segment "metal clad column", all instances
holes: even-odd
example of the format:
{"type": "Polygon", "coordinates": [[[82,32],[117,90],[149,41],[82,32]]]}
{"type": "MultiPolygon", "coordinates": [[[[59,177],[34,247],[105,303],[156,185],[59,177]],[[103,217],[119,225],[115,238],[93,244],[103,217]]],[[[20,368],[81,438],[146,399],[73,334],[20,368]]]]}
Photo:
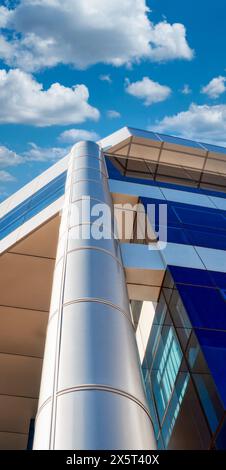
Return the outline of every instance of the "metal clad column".
{"type": "Polygon", "coordinates": [[[97,203],[106,203],[112,211],[112,205],[103,156],[98,145],[92,142],[80,142],[72,148],[65,193],[65,200],[61,222],[49,320],[47,333],[38,411],[36,421],[34,449],[78,449],[82,450],[107,449],[155,449],[155,441],[142,381],[134,332],[130,318],[129,305],[123,267],[121,260],[119,243],[113,236],[109,239],[84,239],[77,233],[85,232],[91,228],[88,218],[79,225],[75,210],[81,206],[83,195],[89,196],[91,208],[97,203]]]}

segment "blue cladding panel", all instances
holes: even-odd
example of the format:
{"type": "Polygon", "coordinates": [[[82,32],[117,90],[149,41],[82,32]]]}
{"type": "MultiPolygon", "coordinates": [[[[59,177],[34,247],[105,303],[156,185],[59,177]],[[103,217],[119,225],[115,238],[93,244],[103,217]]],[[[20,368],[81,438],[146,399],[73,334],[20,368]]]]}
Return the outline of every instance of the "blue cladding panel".
{"type": "Polygon", "coordinates": [[[213,280],[213,281],[219,288],[226,289],[226,273],[215,272],[211,272],[211,277],[213,280]]]}
{"type": "Polygon", "coordinates": [[[213,230],[204,231],[200,230],[183,230],[186,234],[188,240],[188,244],[190,244],[194,246],[200,246],[208,248],[213,248],[221,250],[225,250],[226,248],[226,230],[225,233],[218,233],[215,229],[213,230]]]}
{"type": "Polygon", "coordinates": [[[226,329],[226,303],[223,298],[219,289],[210,288],[206,287],[202,287],[187,285],[178,285],[177,287],[193,327],[203,328],[218,329],[226,329]]]}
{"type": "Polygon", "coordinates": [[[176,202],[165,201],[142,197],[141,200],[148,214],[148,204],[155,204],[156,208],[155,213],[155,228],[158,232],[159,222],[159,204],[167,204],[167,238],[168,242],[213,248],[222,250],[226,250],[226,220],[225,211],[218,209],[204,208],[200,209],[200,207],[176,202]]]}
{"type": "Polygon", "coordinates": [[[168,266],[169,269],[172,275],[177,287],[181,284],[190,284],[194,286],[207,286],[222,289],[226,289],[226,273],[224,273],[199,269],[195,269],[183,267],[172,266],[168,266]]]}
{"type": "Polygon", "coordinates": [[[206,227],[217,227],[217,229],[222,228],[220,229],[226,230],[226,225],[225,212],[223,211],[212,209],[203,208],[201,209],[194,206],[187,205],[183,207],[172,204],[171,205],[178,218],[180,222],[186,226],[192,225],[206,227]]]}
{"type": "Polygon", "coordinates": [[[128,128],[131,129],[133,136],[144,138],[148,138],[157,141],[161,141],[161,140],[157,133],[150,131],[140,130],[142,129],[128,128]]]}
{"type": "Polygon", "coordinates": [[[168,242],[175,243],[190,245],[190,241],[188,235],[187,236],[186,231],[181,229],[182,228],[167,226],[167,238],[168,242]]]}
{"type": "Polygon", "coordinates": [[[45,186],[24,201],[13,209],[0,219],[0,240],[6,236],[25,222],[38,213],[57,199],[64,194],[65,183],[66,179],[66,171],[51,181],[45,186]]]}

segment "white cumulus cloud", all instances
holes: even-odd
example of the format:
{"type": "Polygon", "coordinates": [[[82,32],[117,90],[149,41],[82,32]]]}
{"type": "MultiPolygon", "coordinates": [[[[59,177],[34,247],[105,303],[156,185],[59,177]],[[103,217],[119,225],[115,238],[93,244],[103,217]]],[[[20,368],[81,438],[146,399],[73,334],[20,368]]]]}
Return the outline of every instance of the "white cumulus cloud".
{"type": "Polygon", "coordinates": [[[23,153],[23,157],[25,161],[31,161],[38,162],[53,161],[53,162],[62,158],[69,152],[69,148],[57,147],[42,147],[32,142],[28,144],[30,148],[23,153]]]}
{"type": "Polygon", "coordinates": [[[114,110],[108,110],[107,112],[107,116],[111,119],[113,119],[121,117],[121,115],[118,111],[114,110]]]}
{"type": "Polygon", "coordinates": [[[87,119],[92,119],[97,120],[100,112],[89,104],[89,90],[84,84],[76,85],[71,88],[66,87],[58,83],[54,83],[46,90],[43,89],[43,85],[37,81],[29,74],[18,69],[12,69],[8,71],[2,69],[0,72],[0,123],[21,123],[39,126],[64,125],[83,122],[87,119]]]}
{"type": "Polygon", "coordinates": [[[11,174],[7,171],[3,170],[0,170],[0,181],[1,183],[12,182],[16,181],[16,178],[11,174]]]}
{"type": "Polygon", "coordinates": [[[99,77],[100,80],[103,81],[108,82],[110,85],[112,82],[112,80],[110,74],[101,74],[99,77]]]}
{"type": "Polygon", "coordinates": [[[22,163],[23,163],[23,158],[15,152],[9,149],[5,146],[4,145],[0,145],[0,168],[3,168],[12,166],[16,166],[22,163]]]}
{"type": "Polygon", "coordinates": [[[144,101],[144,105],[148,106],[154,103],[161,102],[165,100],[169,97],[171,93],[171,89],[167,86],[162,85],[152,80],[147,77],[143,77],[142,80],[131,83],[126,79],[126,92],[144,101]]]}
{"type": "Polygon", "coordinates": [[[182,87],[181,93],[185,95],[188,95],[192,93],[192,91],[189,85],[188,84],[184,84],[183,89],[182,87]]]}
{"type": "Polygon", "coordinates": [[[26,0],[22,0],[13,8],[9,9],[2,7],[0,11],[0,24],[13,32],[10,40],[2,31],[2,35],[7,43],[7,47],[0,49],[1,58],[9,65],[22,68],[28,71],[32,71],[47,67],[51,67],[60,63],[73,65],[78,68],[85,68],[93,64],[101,62],[118,66],[131,64],[143,59],[148,59],[152,61],[163,61],[175,59],[183,59],[190,60],[193,56],[193,51],[187,42],[185,25],[178,23],[170,24],[166,20],[155,24],[149,18],[150,11],[145,0],[26,0]]]}
{"type": "Polygon", "coordinates": [[[217,98],[226,91],[226,87],[225,85],[226,81],[226,77],[220,76],[217,77],[212,79],[206,86],[202,87],[201,92],[201,93],[206,94],[211,98],[213,99],[217,98]]]}
{"type": "Polygon", "coordinates": [[[66,143],[73,143],[77,142],[81,140],[86,140],[96,141],[99,139],[99,135],[95,132],[82,129],[70,129],[61,133],[59,137],[59,140],[66,143]]]}
{"type": "Polygon", "coordinates": [[[0,28],[3,28],[7,26],[7,24],[9,21],[11,13],[10,9],[9,9],[5,6],[0,6],[0,28]]]}
{"type": "Polygon", "coordinates": [[[211,142],[218,145],[226,146],[226,105],[199,105],[192,103],[188,110],[179,113],[171,116],[166,116],[156,125],[151,127],[152,130],[169,133],[203,142],[211,142]]]}

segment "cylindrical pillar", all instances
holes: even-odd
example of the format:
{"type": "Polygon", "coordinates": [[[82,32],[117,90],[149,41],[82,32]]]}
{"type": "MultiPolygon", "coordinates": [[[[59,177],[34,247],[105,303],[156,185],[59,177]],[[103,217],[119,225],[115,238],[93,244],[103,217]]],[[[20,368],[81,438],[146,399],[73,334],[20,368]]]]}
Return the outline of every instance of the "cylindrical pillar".
{"type": "Polygon", "coordinates": [[[96,213],[95,208],[97,204],[103,204],[112,212],[112,203],[108,185],[104,158],[98,145],[92,142],[80,142],[72,148],[65,191],[65,201],[62,213],[49,319],[47,331],[38,410],[36,419],[34,449],[77,449],[84,450],[107,449],[155,449],[155,441],[142,381],[133,326],[131,322],[125,277],[120,254],[120,246],[113,233],[108,237],[93,237],[91,226],[99,223],[91,220],[87,211],[79,221],[84,195],[89,199],[91,213],[96,213]]]}

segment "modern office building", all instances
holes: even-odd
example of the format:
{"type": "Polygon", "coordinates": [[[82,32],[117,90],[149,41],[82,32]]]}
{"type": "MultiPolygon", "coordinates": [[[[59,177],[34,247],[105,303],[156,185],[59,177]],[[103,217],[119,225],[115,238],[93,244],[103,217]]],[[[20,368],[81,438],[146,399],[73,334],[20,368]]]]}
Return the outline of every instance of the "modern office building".
{"type": "Polygon", "coordinates": [[[6,200],[0,206],[0,449],[226,449],[226,148],[126,127],[97,143],[83,142],[76,144],[68,155],[6,200]],[[155,208],[155,221],[150,214],[149,207],[155,208]]]}

